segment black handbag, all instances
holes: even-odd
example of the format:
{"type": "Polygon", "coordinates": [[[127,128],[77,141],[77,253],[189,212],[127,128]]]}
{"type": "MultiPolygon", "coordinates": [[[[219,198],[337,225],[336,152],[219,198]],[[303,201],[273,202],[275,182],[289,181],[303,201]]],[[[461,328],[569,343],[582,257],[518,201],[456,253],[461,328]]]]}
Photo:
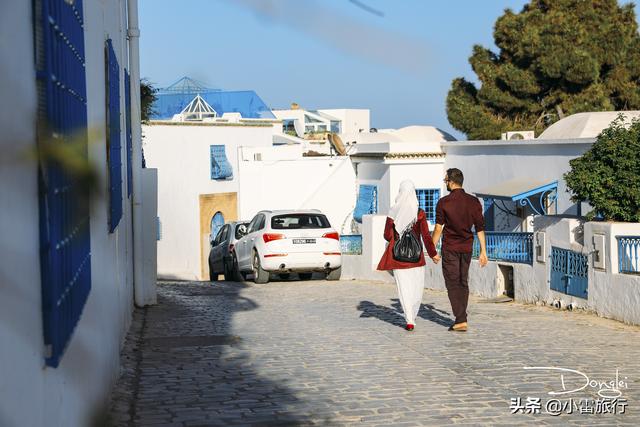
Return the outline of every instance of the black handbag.
{"type": "Polygon", "coordinates": [[[395,260],[401,262],[415,263],[419,262],[422,251],[422,246],[418,237],[414,231],[412,226],[408,226],[403,232],[399,239],[394,244],[392,253],[395,260]]]}

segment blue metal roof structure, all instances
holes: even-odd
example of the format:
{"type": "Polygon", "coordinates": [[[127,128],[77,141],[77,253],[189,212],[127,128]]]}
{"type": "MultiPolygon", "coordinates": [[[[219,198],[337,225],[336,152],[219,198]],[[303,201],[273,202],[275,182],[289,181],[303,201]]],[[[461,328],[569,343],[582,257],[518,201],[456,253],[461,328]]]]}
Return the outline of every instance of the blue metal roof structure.
{"type": "Polygon", "coordinates": [[[224,91],[207,87],[202,83],[188,77],[183,77],[171,85],[158,91],[156,101],[153,105],[152,119],[161,120],[170,120],[174,114],[178,114],[193,100],[196,95],[200,95],[220,116],[228,112],[239,112],[243,118],[265,118],[274,119],[275,117],[264,101],[253,91],[224,91]]]}

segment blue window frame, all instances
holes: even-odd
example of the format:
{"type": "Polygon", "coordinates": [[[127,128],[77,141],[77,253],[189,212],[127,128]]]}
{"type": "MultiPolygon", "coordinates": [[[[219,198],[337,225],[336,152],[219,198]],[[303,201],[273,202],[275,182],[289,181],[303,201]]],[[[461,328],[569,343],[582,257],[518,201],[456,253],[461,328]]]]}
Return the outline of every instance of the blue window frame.
{"type": "MultiPolygon", "coordinates": [[[[80,178],[54,162],[46,159],[40,161],[38,170],[42,309],[43,332],[46,366],[57,367],[78,322],[91,289],[91,260],[90,243],[89,196],[80,178]]],[[[73,143],[79,154],[79,160],[87,162],[87,110],[83,10],[82,0],[77,0],[71,4],[63,0],[43,0],[33,4],[36,8],[34,24],[38,99],[39,144],[62,145],[73,143]]]]}
{"type": "Polygon", "coordinates": [[[440,197],[440,189],[416,189],[416,195],[418,199],[419,207],[425,211],[427,219],[431,224],[435,224],[435,209],[438,201],[440,197]]]}
{"type": "Polygon", "coordinates": [[[231,165],[226,156],[225,149],[225,145],[210,145],[210,152],[211,178],[213,180],[229,179],[233,177],[233,170],[231,165]]]}
{"type": "Polygon", "coordinates": [[[127,166],[127,197],[130,197],[132,193],[132,153],[133,149],[132,142],[131,102],[130,85],[130,73],[125,68],[124,72],[125,78],[124,82],[126,121],[125,119],[126,144],[127,166]]]}
{"type": "Polygon", "coordinates": [[[377,186],[373,185],[360,185],[359,190],[358,197],[353,216],[358,223],[362,223],[363,215],[377,213],[378,206],[377,195],[377,186]]]}
{"type": "Polygon", "coordinates": [[[120,83],[119,66],[111,40],[106,41],[105,55],[106,57],[106,68],[107,128],[107,152],[109,187],[109,232],[113,233],[117,227],[122,217],[122,171],[121,148],[120,105],[120,96],[119,87],[120,83]]]}

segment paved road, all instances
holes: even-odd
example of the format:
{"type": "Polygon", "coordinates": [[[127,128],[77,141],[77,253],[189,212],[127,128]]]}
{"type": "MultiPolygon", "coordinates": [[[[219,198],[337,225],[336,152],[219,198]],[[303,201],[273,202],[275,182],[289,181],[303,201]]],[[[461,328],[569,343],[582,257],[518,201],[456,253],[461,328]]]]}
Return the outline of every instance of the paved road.
{"type": "MultiPolygon", "coordinates": [[[[261,285],[220,282],[159,283],[159,305],[136,312],[122,355],[123,372],[112,395],[111,416],[114,426],[179,425],[200,426],[247,425],[381,425],[403,426],[426,425],[640,425],[640,329],[584,313],[558,311],[550,308],[473,300],[470,307],[470,330],[467,334],[446,331],[451,321],[450,308],[445,293],[426,291],[415,332],[405,332],[394,285],[357,281],[329,282],[316,280],[277,282],[261,285]],[[522,369],[526,367],[559,367],[577,370],[588,376],[594,386],[571,394],[551,396],[546,392],[562,390],[560,372],[522,369]],[[612,381],[618,367],[622,399],[614,403],[598,398],[596,381],[612,381]],[[615,411],[619,414],[588,414],[615,411]],[[563,412],[558,417],[548,412],[563,412]]],[[[586,381],[579,374],[566,373],[564,378],[567,391],[582,386],[586,381]]]]}

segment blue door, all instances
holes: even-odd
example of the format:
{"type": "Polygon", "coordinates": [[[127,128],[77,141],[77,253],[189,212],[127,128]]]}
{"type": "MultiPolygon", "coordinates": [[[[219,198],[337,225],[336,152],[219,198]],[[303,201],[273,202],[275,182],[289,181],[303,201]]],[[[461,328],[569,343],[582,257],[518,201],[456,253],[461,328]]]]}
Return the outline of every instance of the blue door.
{"type": "Polygon", "coordinates": [[[550,287],[553,290],[574,296],[586,299],[588,296],[588,269],[587,256],[583,254],[568,250],[552,247],[551,260],[550,287]]]}

